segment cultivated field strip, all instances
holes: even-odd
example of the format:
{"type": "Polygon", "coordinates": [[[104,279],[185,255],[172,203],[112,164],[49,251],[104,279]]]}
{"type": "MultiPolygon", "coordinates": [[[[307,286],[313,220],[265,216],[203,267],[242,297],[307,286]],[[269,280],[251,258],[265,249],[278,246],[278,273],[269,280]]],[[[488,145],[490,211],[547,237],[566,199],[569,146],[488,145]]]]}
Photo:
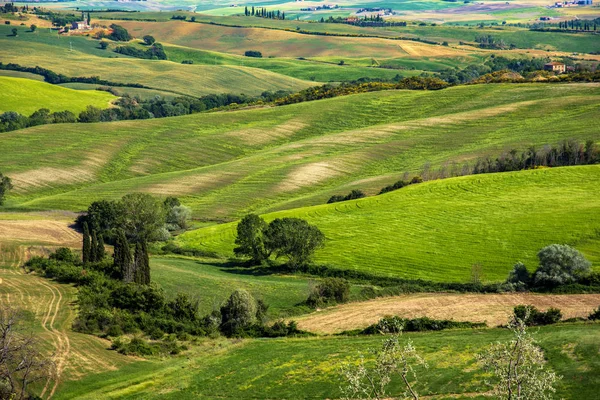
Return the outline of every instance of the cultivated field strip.
{"type": "Polygon", "coordinates": [[[491,327],[506,324],[515,306],[523,304],[532,305],[541,310],[546,310],[551,307],[558,308],[562,311],[564,319],[580,317],[585,318],[600,305],[600,294],[554,295],[547,295],[527,293],[495,294],[460,294],[435,293],[431,294],[414,294],[376,299],[364,302],[350,303],[319,311],[303,317],[295,318],[300,328],[316,333],[333,334],[348,330],[363,328],[375,323],[381,318],[392,315],[407,318],[429,317],[435,319],[450,319],[458,321],[485,322],[491,327]]]}
{"type": "Polygon", "coordinates": [[[75,290],[72,286],[59,284],[30,273],[25,273],[21,267],[26,260],[33,255],[47,253],[46,249],[38,247],[29,247],[22,245],[0,244],[0,297],[2,303],[31,313],[35,321],[31,329],[40,342],[44,350],[51,354],[55,364],[55,373],[39,387],[42,399],[51,399],[62,382],[78,379],[99,369],[106,370],[114,370],[129,360],[125,357],[106,350],[109,344],[93,336],[80,334],[71,331],[71,325],[75,316],[75,290]]]}

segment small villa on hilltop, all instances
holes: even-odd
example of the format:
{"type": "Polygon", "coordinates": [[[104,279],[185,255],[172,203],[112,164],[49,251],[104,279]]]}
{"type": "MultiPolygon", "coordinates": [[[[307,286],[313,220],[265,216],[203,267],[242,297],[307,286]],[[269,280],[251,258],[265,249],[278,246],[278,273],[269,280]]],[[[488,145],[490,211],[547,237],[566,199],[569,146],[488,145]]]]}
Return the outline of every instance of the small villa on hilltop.
{"type": "Polygon", "coordinates": [[[551,62],[544,65],[544,70],[551,71],[558,73],[563,73],[566,71],[566,67],[564,63],[556,62],[551,62]]]}
{"type": "Polygon", "coordinates": [[[85,21],[78,21],[72,23],[71,28],[73,30],[90,30],[91,28],[91,26],[85,21]]]}

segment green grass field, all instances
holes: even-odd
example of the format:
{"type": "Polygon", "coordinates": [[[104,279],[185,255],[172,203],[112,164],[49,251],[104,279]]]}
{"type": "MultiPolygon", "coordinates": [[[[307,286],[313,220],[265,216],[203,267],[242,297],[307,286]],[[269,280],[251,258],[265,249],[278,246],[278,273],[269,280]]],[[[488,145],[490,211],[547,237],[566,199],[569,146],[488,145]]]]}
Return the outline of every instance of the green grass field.
{"type": "Polygon", "coordinates": [[[263,275],[260,271],[230,266],[226,262],[212,259],[194,259],[154,257],[151,259],[152,279],[160,285],[168,295],[182,291],[199,300],[201,312],[205,314],[220,306],[228,297],[235,288],[246,289],[269,305],[269,314],[271,318],[283,317],[293,313],[292,308],[307,299],[309,291],[309,279],[290,275],[263,275]]]}
{"type": "MultiPolygon", "coordinates": [[[[370,337],[336,337],[301,339],[278,339],[206,342],[188,354],[168,360],[132,363],[117,371],[91,375],[77,382],[65,383],[57,394],[56,399],[85,399],[108,398],[131,399],[155,399],[235,398],[239,399],[262,398],[340,398],[340,363],[356,361],[361,353],[370,360],[369,350],[380,348],[382,337],[370,337]]],[[[508,340],[509,332],[498,329],[480,331],[454,331],[403,335],[404,339],[412,339],[415,346],[429,364],[429,370],[418,369],[419,381],[416,388],[421,396],[438,395],[434,398],[482,399],[488,390],[483,381],[483,373],[477,366],[474,355],[497,340],[508,340]]],[[[600,367],[600,358],[597,351],[598,324],[547,326],[540,329],[536,336],[545,351],[550,367],[563,377],[558,386],[557,397],[574,399],[593,398],[600,385],[597,372],[600,367]]],[[[391,384],[390,396],[399,396],[404,390],[395,378],[391,384]]]]}
{"type": "Polygon", "coordinates": [[[210,113],[163,119],[94,124],[86,124],[84,134],[80,125],[43,126],[2,134],[5,151],[0,156],[3,172],[13,178],[16,187],[7,200],[7,207],[30,209],[64,209],[78,211],[99,198],[117,198],[132,191],[143,191],[163,196],[176,195],[193,208],[196,217],[206,219],[239,217],[250,211],[265,212],[325,203],[332,194],[344,193],[356,188],[371,194],[399,179],[405,171],[418,174],[426,162],[435,167],[454,161],[460,163],[486,155],[497,156],[514,147],[523,149],[530,145],[554,144],[567,138],[600,140],[598,133],[591,130],[598,112],[598,85],[572,84],[562,85],[528,84],[524,85],[480,85],[456,87],[440,91],[391,91],[342,97],[281,107],[210,113]]]}
{"type": "MultiPolygon", "coordinates": [[[[316,252],[315,262],[343,269],[353,269],[382,275],[445,281],[469,281],[472,264],[481,264],[485,280],[495,281],[504,280],[515,262],[522,261],[531,269],[536,267],[536,253],[544,246],[554,243],[566,243],[580,249],[598,268],[600,261],[598,246],[600,242],[600,187],[596,184],[600,179],[600,166],[585,166],[470,176],[430,182],[411,186],[388,194],[348,202],[297,209],[266,215],[267,220],[284,217],[297,217],[305,219],[319,227],[327,238],[325,248],[316,252]]],[[[236,223],[190,231],[178,237],[178,241],[184,246],[232,254],[236,223]]]]}
{"type": "Polygon", "coordinates": [[[28,115],[41,108],[48,108],[51,112],[68,110],[76,114],[82,111],[88,106],[94,106],[100,108],[108,108],[116,97],[107,92],[94,90],[78,91],[30,79],[8,77],[0,76],[0,112],[13,111],[26,115],[28,115]]]}

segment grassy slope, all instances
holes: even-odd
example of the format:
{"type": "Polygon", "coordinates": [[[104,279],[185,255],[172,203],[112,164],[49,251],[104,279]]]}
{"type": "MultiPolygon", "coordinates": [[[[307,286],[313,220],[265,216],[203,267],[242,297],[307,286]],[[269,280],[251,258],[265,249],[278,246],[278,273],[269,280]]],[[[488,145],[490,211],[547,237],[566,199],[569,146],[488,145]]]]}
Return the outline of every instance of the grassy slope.
{"type": "MultiPolygon", "coordinates": [[[[292,210],[266,215],[268,221],[278,217],[301,217],[316,225],[325,233],[327,240],[325,248],[317,252],[316,261],[342,269],[355,269],[378,274],[443,281],[469,281],[471,265],[480,264],[486,279],[494,281],[504,279],[515,261],[522,261],[534,269],[537,251],[550,243],[566,243],[581,248],[598,267],[600,256],[597,246],[600,242],[600,187],[596,184],[600,179],[600,166],[585,166],[472,176],[427,182],[387,194],[355,201],[292,210]]],[[[205,228],[183,234],[178,239],[184,246],[199,247],[231,255],[235,231],[235,223],[205,228]]]]}
{"type": "Polygon", "coordinates": [[[14,207],[81,210],[97,198],[115,198],[135,190],[184,197],[185,203],[193,207],[196,216],[206,218],[239,216],[250,210],[264,211],[324,203],[331,195],[357,188],[373,193],[398,179],[404,171],[418,172],[427,161],[434,166],[451,161],[463,162],[488,154],[495,156],[510,148],[555,143],[566,138],[600,140],[598,133],[590,130],[598,113],[598,85],[533,85],[489,85],[457,87],[437,92],[409,91],[391,91],[343,97],[282,107],[202,114],[173,118],[85,125],[85,134],[79,125],[43,126],[3,134],[0,139],[6,151],[0,155],[3,172],[14,178],[16,187],[7,204],[14,207]]]}
{"type": "Polygon", "coordinates": [[[11,111],[15,111],[25,115],[28,115],[41,108],[48,108],[51,112],[58,111],[68,110],[76,114],[84,110],[89,105],[101,108],[107,108],[112,100],[117,98],[111,94],[106,92],[93,90],[85,91],[78,91],[53,85],[43,82],[22,78],[0,77],[0,112],[11,111]]]}
{"type": "MultiPolygon", "coordinates": [[[[92,375],[76,383],[63,386],[55,399],[89,399],[102,398],[145,399],[244,398],[339,398],[339,365],[344,362],[358,360],[359,352],[371,359],[369,350],[381,347],[382,337],[370,337],[337,337],[302,339],[249,340],[240,343],[226,342],[210,342],[186,355],[161,362],[133,363],[118,371],[92,375]]],[[[509,339],[509,333],[499,328],[481,331],[454,331],[403,335],[404,340],[410,338],[429,364],[429,370],[418,369],[419,381],[416,388],[421,395],[439,394],[446,398],[484,398],[476,394],[488,391],[473,356],[494,341],[509,339]]],[[[593,398],[600,387],[600,381],[597,372],[600,368],[600,358],[597,351],[599,324],[542,327],[536,335],[545,351],[550,367],[564,378],[559,382],[557,398],[593,398]]],[[[390,395],[397,396],[403,392],[400,381],[392,380],[390,395]]]]}
{"type": "Polygon", "coordinates": [[[295,91],[310,86],[308,82],[259,69],[235,66],[184,65],[168,61],[136,59],[119,55],[109,50],[98,49],[98,42],[85,37],[74,37],[59,36],[44,29],[31,33],[25,32],[16,37],[9,37],[10,26],[1,25],[0,30],[0,46],[3,50],[0,61],[4,63],[15,63],[32,67],[37,65],[70,76],[98,76],[104,79],[121,83],[138,83],[153,88],[186,95],[197,96],[215,93],[243,93],[255,96],[266,90],[286,89],[295,91]]]}
{"type": "Polygon", "coordinates": [[[261,275],[260,272],[228,266],[227,263],[214,260],[206,260],[175,258],[153,257],[151,261],[152,279],[163,287],[168,295],[178,292],[185,292],[199,299],[202,313],[207,313],[220,306],[235,289],[245,289],[249,291],[256,297],[264,300],[269,306],[269,313],[271,317],[285,316],[290,308],[307,299],[309,288],[308,279],[296,276],[261,275]]]}

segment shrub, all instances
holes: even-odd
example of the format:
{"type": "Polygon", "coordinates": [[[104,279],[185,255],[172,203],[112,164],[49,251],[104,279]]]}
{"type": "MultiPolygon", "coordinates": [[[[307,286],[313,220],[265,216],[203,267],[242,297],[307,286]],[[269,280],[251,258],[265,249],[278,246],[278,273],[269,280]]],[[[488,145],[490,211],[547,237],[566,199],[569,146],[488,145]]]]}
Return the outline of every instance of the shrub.
{"type": "Polygon", "coordinates": [[[335,195],[330,198],[327,203],[329,204],[331,203],[350,200],[362,198],[366,196],[362,191],[358,190],[352,190],[348,195],[344,196],[339,195],[335,195]]]}
{"type": "Polygon", "coordinates": [[[590,314],[587,318],[589,320],[600,320],[600,306],[590,314]]]}
{"type": "Polygon", "coordinates": [[[507,283],[511,283],[516,285],[520,284],[529,285],[531,281],[531,275],[523,263],[517,262],[514,266],[509,275],[506,281],[507,283]]]}
{"type": "Polygon", "coordinates": [[[63,247],[57,249],[54,253],[50,254],[49,258],[55,260],[59,261],[70,262],[70,263],[74,262],[78,259],[69,248],[63,247]]]}
{"type": "Polygon", "coordinates": [[[528,326],[550,325],[559,322],[562,318],[562,314],[560,310],[555,308],[550,308],[545,312],[539,311],[536,307],[529,305],[519,305],[514,308],[513,313],[515,317],[523,321],[528,326]]]}
{"type": "Polygon", "coordinates": [[[248,50],[249,51],[245,51],[244,55],[248,57],[262,58],[263,57],[261,52],[260,51],[248,50]]]}
{"type": "Polygon", "coordinates": [[[371,325],[363,330],[346,332],[341,334],[368,334],[391,333],[398,333],[402,331],[407,332],[438,331],[447,329],[468,328],[482,328],[486,327],[486,323],[479,323],[464,321],[440,320],[436,320],[426,317],[410,319],[393,316],[388,316],[381,319],[375,324],[371,325]]]}
{"type": "Polygon", "coordinates": [[[239,289],[232,293],[232,294],[221,308],[221,331],[228,336],[232,336],[237,334],[244,329],[248,327],[256,322],[257,306],[256,301],[250,293],[244,290],[239,289]]]}
{"type": "Polygon", "coordinates": [[[534,275],[534,281],[537,286],[552,287],[575,282],[589,273],[591,264],[579,251],[567,245],[552,244],[542,249],[538,254],[540,264],[534,275]]]}
{"type": "Polygon", "coordinates": [[[348,302],[350,290],[350,284],[346,279],[340,278],[324,278],[321,282],[314,286],[307,300],[307,304],[312,307],[322,306],[332,302],[341,303],[348,302]]]}

